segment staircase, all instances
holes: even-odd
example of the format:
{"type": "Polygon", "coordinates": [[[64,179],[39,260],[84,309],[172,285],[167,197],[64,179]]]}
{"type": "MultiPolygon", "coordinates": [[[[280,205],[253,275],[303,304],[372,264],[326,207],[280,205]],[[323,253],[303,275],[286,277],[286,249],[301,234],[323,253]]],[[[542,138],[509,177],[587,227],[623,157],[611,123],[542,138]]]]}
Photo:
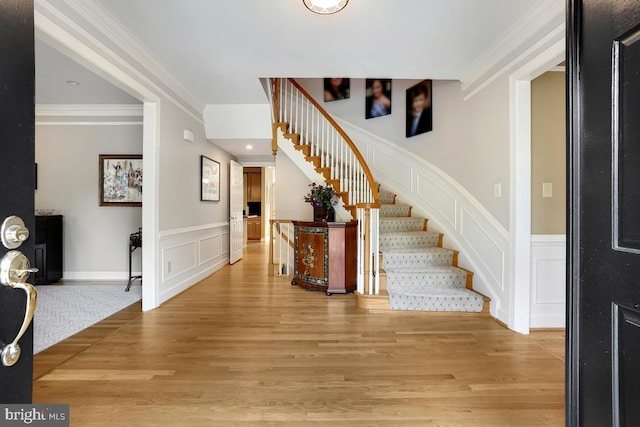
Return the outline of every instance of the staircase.
{"type": "Polygon", "coordinates": [[[427,228],[427,218],[412,216],[410,205],[396,203],[396,195],[383,191],[373,182],[369,169],[354,144],[332,118],[292,79],[271,79],[269,92],[274,112],[273,152],[275,156],[280,144],[291,144],[302,158],[301,162],[311,167],[319,178],[333,187],[343,201],[345,210],[359,222],[358,243],[358,279],[357,304],[360,308],[374,310],[416,310],[438,312],[489,312],[489,299],[472,289],[473,273],[458,267],[458,252],[442,247],[443,235],[427,228]]]}
{"type": "Polygon", "coordinates": [[[380,243],[382,286],[386,288],[388,295],[388,308],[392,310],[413,310],[443,312],[488,312],[489,299],[472,289],[473,273],[458,267],[458,252],[442,247],[443,234],[428,229],[428,221],[425,217],[412,216],[411,205],[396,203],[396,197],[392,192],[380,191],[380,243]]]}

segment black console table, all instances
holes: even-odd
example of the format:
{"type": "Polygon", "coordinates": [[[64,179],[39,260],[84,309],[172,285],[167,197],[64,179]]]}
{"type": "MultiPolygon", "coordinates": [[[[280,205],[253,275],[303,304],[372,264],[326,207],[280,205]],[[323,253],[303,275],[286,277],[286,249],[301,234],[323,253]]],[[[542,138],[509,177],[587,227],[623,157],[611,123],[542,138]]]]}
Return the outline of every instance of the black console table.
{"type": "Polygon", "coordinates": [[[139,231],[130,235],[129,242],[129,278],[127,286],[125,290],[127,292],[129,291],[132,284],[136,279],[142,279],[142,275],[132,275],[132,255],[135,250],[142,247],[142,231],[139,227],[139,231]]]}
{"type": "Polygon", "coordinates": [[[63,275],[63,219],[62,215],[37,215],[35,218],[35,266],[39,271],[35,273],[34,284],[38,285],[55,283],[61,279],[63,275]]]}

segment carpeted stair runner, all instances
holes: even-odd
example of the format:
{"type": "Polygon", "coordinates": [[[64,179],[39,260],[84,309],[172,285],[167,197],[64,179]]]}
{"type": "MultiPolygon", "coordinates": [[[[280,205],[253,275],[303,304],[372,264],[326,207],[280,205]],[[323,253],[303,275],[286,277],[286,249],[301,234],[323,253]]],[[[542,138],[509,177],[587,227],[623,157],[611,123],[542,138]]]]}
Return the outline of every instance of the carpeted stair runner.
{"type": "Polygon", "coordinates": [[[380,212],[380,248],[382,255],[381,267],[386,273],[387,287],[390,308],[397,310],[446,311],[467,312],[482,312],[485,299],[479,294],[466,288],[468,272],[453,265],[457,258],[453,250],[442,248],[442,234],[427,229],[427,220],[422,217],[411,216],[411,205],[396,203],[395,194],[380,190],[381,207],[380,212]]]}

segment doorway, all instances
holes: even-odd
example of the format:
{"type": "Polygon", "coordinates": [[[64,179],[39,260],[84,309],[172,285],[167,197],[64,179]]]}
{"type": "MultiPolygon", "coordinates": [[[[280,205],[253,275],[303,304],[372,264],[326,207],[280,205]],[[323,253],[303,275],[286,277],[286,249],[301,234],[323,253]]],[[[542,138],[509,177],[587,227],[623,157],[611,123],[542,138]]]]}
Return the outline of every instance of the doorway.
{"type": "Polygon", "coordinates": [[[531,322],[531,80],[565,60],[565,43],[564,39],[555,43],[512,73],[510,77],[510,116],[511,164],[510,182],[511,194],[510,206],[511,254],[512,260],[510,308],[509,313],[509,328],[521,333],[529,333],[531,322]]]}

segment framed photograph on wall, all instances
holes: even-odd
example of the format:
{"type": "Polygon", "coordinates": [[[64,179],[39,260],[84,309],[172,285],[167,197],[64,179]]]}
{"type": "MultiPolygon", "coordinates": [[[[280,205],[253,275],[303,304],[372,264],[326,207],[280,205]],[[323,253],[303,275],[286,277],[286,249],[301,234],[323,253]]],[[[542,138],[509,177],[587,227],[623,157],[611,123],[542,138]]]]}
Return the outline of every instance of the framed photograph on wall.
{"type": "Polygon", "coordinates": [[[201,154],[201,201],[220,201],[220,163],[209,158],[201,154]]]}
{"type": "Polygon", "coordinates": [[[324,78],[324,102],[327,102],[350,98],[350,78],[342,78],[332,77],[330,78],[324,78]]]}
{"type": "Polygon", "coordinates": [[[365,79],[366,106],[365,117],[367,119],[384,116],[390,114],[391,114],[391,97],[392,79],[365,79]]]}
{"type": "Polygon", "coordinates": [[[423,81],[407,89],[406,94],[406,137],[409,138],[427,132],[432,131],[432,80],[423,80],[423,81]]]}
{"type": "Polygon", "coordinates": [[[143,168],[142,155],[99,155],[99,206],[105,206],[142,207],[142,174],[143,168]]]}

